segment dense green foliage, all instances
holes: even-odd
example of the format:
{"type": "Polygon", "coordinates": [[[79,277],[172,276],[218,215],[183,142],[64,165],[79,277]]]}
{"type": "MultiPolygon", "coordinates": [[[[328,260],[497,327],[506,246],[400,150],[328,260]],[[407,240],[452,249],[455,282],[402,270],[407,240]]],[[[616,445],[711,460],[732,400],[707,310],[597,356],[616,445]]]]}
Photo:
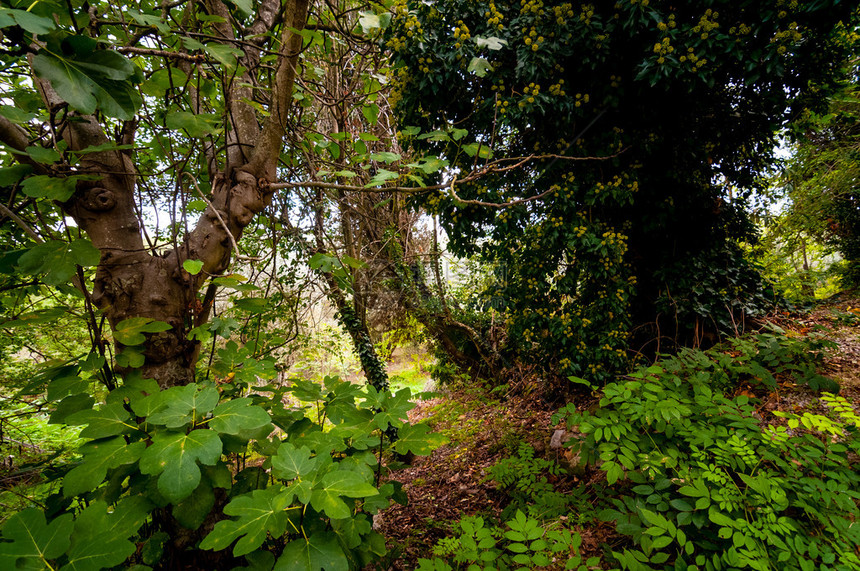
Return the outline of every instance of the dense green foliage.
{"type": "Polygon", "coordinates": [[[830,106],[821,113],[808,113],[795,125],[793,153],[776,181],[780,188],[782,197],[788,201],[788,207],[770,226],[768,249],[783,248],[800,252],[803,258],[803,270],[810,272],[816,269],[808,262],[807,242],[822,245],[825,253],[838,255],[842,258],[836,266],[844,287],[860,286],[860,205],[857,188],[860,166],[858,139],[860,135],[860,104],[856,79],[843,87],[830,101],[830,106]]]}
{"type": "Polygon", "coordinates": [[[155,565],[170,547],[169,536],[207,529],[199,549],[221,551],[232,547],[232,556],[243,557],[256,568],[355,569],[386,552],[381,536],[372,531],[369,518],[399,493],[395,483],[387,482],[381,460],[385,452],[427,454],[438,439],[427,434],[427,426],[406,424],[405,415],[412,406],[407,388],[394,395],[327,377],[324,384],[294,379],[287,385],[257,385],[257,379],[274,376],[271,359],[255,360],[232,342],[220,351],[212,369],[224,375],[226,382],[205,382],[160,390],[155,382],[130,376],[96,409],[78,372],[81,365],[66,367],[45,378],[49,397],[57,403],[52,422],[82,427],[81,460],[62,469],[62,492],[46,499],[44,511],[29,508],[4,523],[0,555],[8,567],[59,565],[69,569],[98,569],[133,563],[155,565]],[[391,425],[399,428],[399,439],[392,446],[383,434],[391,425]],[[145,544],[145,550],[137,552],[134,544],[145,544]],[[281,437],[273,439],[269,436],[276,428],[281,437]],[[249,453],[258,461],[247,463],[249,453]]]}
{"type": "Polygon", "coordinates": [[[473,571],[506,571],[512,569],[519,571],[541,568],[564,561],[562,568],[566,570],[585,571],[599,563],[599,558],[594,557],[584,560],[578,552],[583,538],[577,533],[559,526],[553,528],[541,525],[540,521],[518,511],[514,517],[499,528],[488,526],[482,517],[465,517],[458,523],[461,532],[455,537],[443,539],[434,549],[435,559],[420,559],[418,571],[450,571],[462,569],[473,571]],[[450,560],[454,565],[447,563],[446,559],[450,560]]]}
{"type": "Polygon", "coordinates": [[[623,491],[600,516],[616,523],[618,532],[629,537],[630,545],[611,554],[624,569],[793,569],[860,569],[856,548],[860,539],[854,521],[860,513],[860,478],[855,470],[860,418],[845,399],[823,391],[818,406],[800,413],[766,409],[735,389],[743,382],[777,389],[774,376],[794,375],[794,382],[814,382],[814,345],[782,336],[772,335],[735,343],[731,351],[689,351],[605,386],[597,412],[571,414],[566,420],[583,434],[573,445],[606,473],[608,482],[623,491]],[[785,365],[807,367],[809,372],[788,371],[785,365]],[[787,358],[785,350],[792,345],[800,349],[787,358]],[[812,356],[803,364],[805,354],[812,356]]]}
{"type": "Polygon", "coordinates": [[[582,4],[536,0],[490,2],[487,6],[454,0],[435,3],[399,2],[386,44],[396,55],[396,105],[404,137],[434,129],[413,137],[413,145],[447,157],[455,179],[450,192],[426,196],[422,203],[441,218],[456,253],[477,254],[496,265],[500,273],[495,294],[505,311],[513,346],[564,373],[603,381],[627,363],[627,349],[663,338],[663,344],[701,342],[702,331],[736,332],[746,316],[772,306],[773,299],[742,255],[735,240],[752,236],[752,227],[743,212],[744,196],[757,187],[757,178],[771,162],[776,133],[790,118],[809,106],[818,107],[840,76],[840,63],[849,49],[844,38],[853,7],[844,2],[630,2],[582,4]]]}
{"type": "MultiPolygon", "coordinates": [[[[10,445],[10,430],[51,442],[52,448],[14,477],[32,476],[39,488],[22,493],[0,529],[0,567],[78,571],[195,567],[303,571],[361,569],[387,551],[371,518],[405,495],[389,475],[404,457],[428,454],[447,438],[408,420],[411,390],[392,391],[378,348],[426,335],[438,343],[437,378],[456,381],[522,367],[539,376],[605,386],[600,409],[561,415],[580,429],[578,470],[601,463],[612,497],[604,518],[614,521],[626,544],[607,553],[623,567],[728,568],[857,568],[857,474],[852,470],[857,416],[843,399],[824,393],[819,411],[763,413],[735,391],[742,380],[761,392],[788,380],[814,390],[838,388],[816,372],[824,342],[769,333],[730,341],[731,353],[691,351],[624,378],[632,355],[715,342],[774,304],[774,296],[739,246],[755,234],[743,207],[770,163],[777,131],[801,115],[808,140],[796,166],[807,196],[826,185],[826,239],[844,255],[853,281],[858,243],[855,167],[856,98],[839,101],[822,117],[856,39],[856,7],[836,0],[670,2],[645,0],[594,5],[540,0],[310,3],[304,0],[94,1],[0,0],[0,353],[4,402],[0,431],[10,445]],[[330,335],[332,345],[352,343],[368,386],[324,374],[315,361],[328,351],[303,322],[320,317],[311,286],[318,285],[346,336],[330,335]],[[452,251],[490,269],[460,289],[479,291],[479,300],[446,300],[435,217],[446,230],[452,251]],[[377,298],[406,325],[375,346],[368,323],[377,298]],[[432,246],[415,243],[422,212],[434,215],[432,246]],[[837,163],[840,181],[813,174],[837,163]]],[[[584,492],[555,489],[563,468],[511,437],[501,446],[515,453],[491,466],[485,477],[511,499],[498,522],[468,516],[421,569],[531,569],[559,564],[580,571],[598,564],[583,557],[577,526],[592,514],[564,515],[585,505],[584,492]]],[[[450,432],[466,442],[489,428],[475,416],[450,432]]]]}

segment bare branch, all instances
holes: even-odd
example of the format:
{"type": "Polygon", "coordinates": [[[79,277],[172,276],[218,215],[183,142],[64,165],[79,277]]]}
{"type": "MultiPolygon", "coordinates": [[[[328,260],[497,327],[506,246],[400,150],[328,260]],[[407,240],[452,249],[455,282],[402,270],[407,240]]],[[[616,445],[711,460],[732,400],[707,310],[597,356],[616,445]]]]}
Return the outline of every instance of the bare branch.
{"type": "Polygon", "coordinates": [[[288,112],[292,98],[297,71],[299,56],[302,45],[302,36],[298,33],[305,28],[310,0],[292,0],[287,7],[281,39],[281,48],[279,52],[279,61],[272,90],[272,99],[268,116],[264,125],[251,160],[247,166],[247,170],[259,178],[270,180],[275,179],[276,169],[289,119],[288,112]]]}
{"type": "Polygon", "coordinates": [[[134,47],[130,46],[116,47],[116,51],[126,54],[155,56],[164,57],[169,59],[182,60],[194,63],[204,63],[207,59],[205,54],[192,54],[181,52],[166,50],[134,47]]]}
{"type": "Polygon", "coordinates": [[[524,198],[501,203],[490,202],[461,198],[455,191],[455,185],[474,181],[490,174],[506,172],[524,167],[529,162],[548,159],[559,160],[582,161],[607,160],[619,156],[626,148],[612,155],[603,156],[575,157],[551,154],[501,158],[488,163],[482,168],[472,172],[463,178],[458,180],[456,176],[450,181],[442,184],[416,187],[396,186],[374,187],[346,185],[321,181],[311,181],[272,183],[267,185],[269,189],[304,188],[320,188],[351,192],[367,192],[371,193],[392,192],[417,193],[440,190],[447,190],[457,202],[469,205],[497,208],[506,208],[538,200],[555,192],[558,189],[552,188],[539,194],[524,198]]]}
{"type": "Polygon", "coordinates": [[[2,213],[14,222],[36,243],[41,243],[45,241],[22,219],[10,209],[0,202],[0,213],[2,213]]]}

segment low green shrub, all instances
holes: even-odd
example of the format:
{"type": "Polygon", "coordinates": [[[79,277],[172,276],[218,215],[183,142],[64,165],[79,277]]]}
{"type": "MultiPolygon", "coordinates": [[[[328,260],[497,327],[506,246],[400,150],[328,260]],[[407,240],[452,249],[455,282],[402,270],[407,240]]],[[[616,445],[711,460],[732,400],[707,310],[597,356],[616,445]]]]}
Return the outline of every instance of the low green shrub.
{"type": "Polygon", "coordinates": [[[553,527],[544,525],[538,520],[520,511],[502,527],[488,527],[483,517],[471,516],[462,518],[457,525],[460,531],[457,536],[442,539],[434,549],[434,559],[419,559],[418,571],[451,571],[463,569],[470,571],[505,571],[509,570],[526,571],[546,568],[585,571],[599,564],[599,558],[595,557],[584,560],[579,551],[582,541],[579,534],[556,523],[553,527]]]}
{"type": "Polygon", "coordinates": [[[28,507],[5,521],[0,542],[0,568],[59,569],[90,571],[115,567],[144,569],[187,561],[204,568],[212,558],[266,570],[276,567],[310,571],[359,569],[386,552],[384,538],[371,528],[371,517],[394,501],[406,501],[398,484],[388,480],[382,456],[393,454],[427,454],[444,440],[422,424],[408,424],[407,411],[413,407],[408,388],[393,394],[327,377],[323,384],[294,378],[286,385],[260,385],[260,378],[274,377],[273,363],[246,355],[236,344],[226,344],[212,370],[221,382],[202,381],[161,391],[156,381],[132,373],[96,407],[77,371],[48,380],[47,393],[58,402],[51,421],[81,428],[80,459],[53,473],[62,490],[46,499],[42,508],[28,507]]]}
{"type": "Polygon", "coordinates": [[[616,522],[618,532],[629,537],[628,547],[611,552],[622,568],[634,571],[650,569],[715,571],[733,569],[804,571],[860,569],[860,528],[855,523],[860,515],[860,474],[857,469],[859,419],[845,399],[825,392],[819,397],[820,412],[778,413],[764,420],[748,396],[724,395],[742,381],[758,380],[770,386],[780,374],[792,375],[796,382],[821,386],[825,384],[814,375],[815,352],[801,352],[804,343],[818,343],[768,334],[734,342],[731,353],[689,351],[605,386],[597,411],[580,413],[572,405],[557,415],[585,435],[573,444],[606,474],[607,482],[620,492],[600,514],[602,519],[616,522]]]}
{"type": "Polygon", "coordinates": [[[503,513],[503,517],[510,517],[516,510],[525,510],[529,515],[543,519],[561,516],[568,511],[570,504],[578,498],[573,494],[557,491],[554,485],[548,480],[548,476],[558,476],[563,473],[557,462],[535,456],[534,448],[526,443],[521,443],[516,455],[505,458],[489,468],[489,473],[485,480],[495,482],[496,486],[508,494],[511,500],[503,513]]]}

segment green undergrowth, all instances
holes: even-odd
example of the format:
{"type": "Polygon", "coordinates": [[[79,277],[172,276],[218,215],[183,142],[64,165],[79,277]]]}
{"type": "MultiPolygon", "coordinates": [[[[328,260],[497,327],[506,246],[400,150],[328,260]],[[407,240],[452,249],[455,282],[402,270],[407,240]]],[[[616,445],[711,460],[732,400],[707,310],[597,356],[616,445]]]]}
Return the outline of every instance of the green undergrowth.
{"type": "Polygon", "coordinates": [[[610,382],[599,392],[599,405],[586,413],[572,403],[554,415],[554,422],[565,422],[572,435],[566,457],[581,458],[591,483],[560,490],[566,474],[576,471],[572,463],[541,456],[525,443],[490,468],[485,477],[511,499],[501,518],[463,517],[454,534],[438,543],[432,559],[421,560],[421,570],[547,569],[702,570],[860,570],[860,531],[855,523],[860,512],[860,475],[857,470],[859,417],[848,401],[836,394],[839,385],[816,372],[832,343],[817,335],[803,337],[776,330],[744,337],[707,351],[687,350],[610,382]],[[601,521],[613,523],[616,536],[605,540],[600,560],[582,561],[580,531],[601,521]],[[782,390],[789,386],[813,402],[804,409],[766,410],[755,396],[782,390]],[[569,541],[560,539],[559,533],[569,533],[569,541]]]}
{"type": "Polygon", "coordinates": [[[628,539],[622,547],[610,550],[609,557],[624,569],[726,570],[731,569],[827,570],[860,569],[857,548],[860,532],[856,525],[860,485],[856,456],[860,449],[856,431],[860,420],[845,398],[821,391],[810,410],[765,412],[757,399],[734,394],[741,382],[772,390],[781,376],[814,389],[834,387],[833,382],[814,373],[824,342],[819,338],[791,338],[777,332],[738,340],[722,350],[688,351],[605,386],[598,410],[585,414],[570,406],[558,415],[583,435],[573,445],[604,472],[613,491],[599,517],[616,523],[617,532],[628,539]]]}

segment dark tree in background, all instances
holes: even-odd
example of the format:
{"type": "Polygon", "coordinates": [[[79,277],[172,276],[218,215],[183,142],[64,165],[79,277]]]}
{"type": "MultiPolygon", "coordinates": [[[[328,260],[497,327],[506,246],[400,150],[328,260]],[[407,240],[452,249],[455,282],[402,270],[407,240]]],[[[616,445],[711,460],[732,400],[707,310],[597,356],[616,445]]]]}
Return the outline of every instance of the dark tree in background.
{"type": "Polygon", "coordinates": [[[775,300],[755,269],[743,260],[737,241],[753,239],[754,230],[744,210],[745,197],[757,190],[759,176],[771,165],[778,132],[807,108],[819,109],[840,78],[856,10],[849,2],[698,2],[640,1],[587,4],[530,0],[481,4],[453,1],[399,3],[387,45],[397,55],[398,114],[407,136],[413,125],[440,133],[420,136],[413,145],[448,157],[455,174],[485,167],[490,173],[480,180],[454,185],[454,193],[426,198],[424,204],[439,215],[458,254],[476,254],[504,269],[494,300],[502,308],[519,354],[538,356],[549,368],[558,365],[561,373],[599,380],[624,366],[631,352],[653,352],[682,343],[700,344],[743,329],[746,319],[771,307],[775,300]],[[505,209],[480,205],[509,203],[526,199],[505,209]]]}

